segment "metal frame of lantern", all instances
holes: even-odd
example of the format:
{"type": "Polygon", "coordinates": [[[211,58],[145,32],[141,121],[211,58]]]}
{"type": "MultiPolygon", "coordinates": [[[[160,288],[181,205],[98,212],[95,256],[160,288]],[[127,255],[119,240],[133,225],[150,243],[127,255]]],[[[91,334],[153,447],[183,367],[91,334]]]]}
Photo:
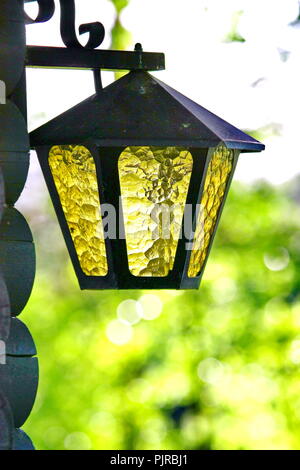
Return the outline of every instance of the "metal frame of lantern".
{"type": "MultiPolygon", "coordinates": [[[[235,150],[233,168],[226,184],[226,188],[210,240],[205,261],[199,274],[193,277],[188,277],[188,271],[192,250],[186,250],[187,244],[191,244],[193,240],[189,237],[183,236],[179,238],[175,258],[174,267],[167,276],[136,276],[131,273],[129,267],[126,239],[117,237],[113,239],[106,238],[105,243],[108,271],[106,276],[90,276],[85,274],[80,265],[78,256],[54,181],[53,176],[48,163],[49,151],[52,146],[42,146],[36,148],[44,176],[55,210],[81,289],[198,289],[219,223],[238,159],[239,152],[235,150]]],[[[117,208],[121,194],[118,169],[118,159],[126,147],[98,147],[94,144],[85,142],[84,145],[94,157],[98,176],[98,185],[100,196],[100,205],[110,204],[117,208]],[[107,185],[107,180],[103,181],[103,172],[110,177],[111,184],[107,185]]],[[[192,205],[193,223],[192,229],[194,233],[197,225],[197,207],[202,197],[207,170],[214,148],[204,149],[194,147],[189,149],[194,157],[192,174],[185,205],[192,205]]],[[[117,229],[124,224],[124,216],[122,210],[116,210],[117,217],[116,222],[117,229]]],[[[119,232],[124,232],[126,228],[122,228],[119,232]]]]}
{"type": "MultiPolygon", "coordinates": [[[[69,228],[53,178],[48,162],[49,151],[51,146],[36,147],[42,169],[57,216],[81,289],[198,289],[203,272],[203,269],[198,276],[189,278],[187,274],[190,256],[190,252],[186,250],[186,244],[191,242],[190,238],[183,237],[179,239],[175,258],[174,267],[167,276],[136,276],[132,274],[129,268],[126,240],[118,236],[114,239],[105,238],[105,244],[108,267],[108,273],[104,276],[89,276],[84,273],[80,265],[79,260],[69,228]]],[[[121,193],[118,170],[118,159],[126,147],[97,147],[92,142],[83,144],[94,155],[98,177],[98,185],[100,196],[100,205],[110,204],[118,208],[121,193]],[[103,178],[103,172],[110,176],[111,184],[107,185],[103,178]]],[[[208,155],[213,152],[209,149],[194,148],[192,155],[199,158],[194,159],[194,167],[187,196],[186,203],[193,205],[193,228],[197,222],[195,216],[197,204],[202,194],[205,176],[204,170],[208,164],[208,155]],[[199,185],[199,174],[202,174],[201,183],[199,185]]],[[[124,217],[122,209],[116,212],[117,216],[116,223],[117,231],[124,223],[124,217]]],[[[214,233],[215,233],[221,213],[219,213],[214,233]]],[[[230,186],[229,182],[224,199],[225,199],[230,186]]],[[[124,232],[126,228],[122,228],[119,232],[124,232]]]]}
{"type": "MultiPolygon", "coordinates": [[[[75,29],[66,23],[61,27],[63,40],[69,49],[30,46],[27,52],[27,66],[77,68],[86,68],[94,71],[96,94],[33,132],[31,136],[31,146],[36,148],[45,178],[81,289],[193,289],[198,288],[212,245],[233,176],[239,153],[245,151],[262,151],[264,145],[240,131],[150,75],[146,71],[164,69],[164,54],[144,53],[138,44],[134,52],[90,50],[80,47],[74,38],[75,29]],[[187,243],[192,243],[191,234],[179,237],[173,265],[167,276],[135,276],[130,268],[126,240],[118,236],[113,239],[105,238],[106,259],[108,271],[106,275],[87,275],[83,271],[53,174],[49,162],[49,153],[53,146],[76,146],[88,149],[95,163],[100,206],[110,204],[116,208],[117,226],[126,233],[124,221],[124,208],[119,211],[119,199],[122,195],[118,167],[119,157],[127,147],[183,147],[191,153],[193,165],[185,205],[191,205],[193,220],[192,233],[196,231],[198,221],[197,206],[201,203],[212,156],[220,144],[232,151],[232,162],[208,241],[205,258],[197,275],[189,277],[189,268],[192,251],[187,249],[187,243]],[[101,88],[100,69],[125,69],[131,72],[104,89],[101,88]]],[[[81,32],[91,31],[88,47],[98,46],[97,33],[101,33],[101,28],[95,26],[81,26],[81,32]]],[[[60,0],[64,8],[74,2],[60,0]]],[[[66,9],[62,15],[62,23],[66,22],[66,9]]]]}

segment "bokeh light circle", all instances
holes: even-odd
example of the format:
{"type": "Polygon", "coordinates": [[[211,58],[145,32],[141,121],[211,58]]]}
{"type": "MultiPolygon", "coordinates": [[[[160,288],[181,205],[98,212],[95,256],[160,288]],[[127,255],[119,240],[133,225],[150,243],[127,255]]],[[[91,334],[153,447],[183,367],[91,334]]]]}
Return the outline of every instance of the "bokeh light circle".
{"type": "Polygon", "coordinates": [[[142,318],[146,320],[153,320],[159,317],[161,313],[163,308],[163,304],[161,300],[157,295],[151,294],[145,294],[140,297],[139,302],[142,308],[142,318]]]}
{"type": "Polygon", "coordinates": [[[106,329],[106,335],[110,342],[116,345],[121,346],[127,344],[132,338],[133,334],[132,327],[129,325],[122,322],[118,320],[112,320],[108,325],[106,329]]]}
{"type": "Polygon", "coordinates": [[[119,305],[117,309],[117,316],[120,322],[121,322],[128,325],[133,325],[139,322],[142,316],[142,307],[140,303],[132,299],[129,299],[122,301],[119,305]]]}

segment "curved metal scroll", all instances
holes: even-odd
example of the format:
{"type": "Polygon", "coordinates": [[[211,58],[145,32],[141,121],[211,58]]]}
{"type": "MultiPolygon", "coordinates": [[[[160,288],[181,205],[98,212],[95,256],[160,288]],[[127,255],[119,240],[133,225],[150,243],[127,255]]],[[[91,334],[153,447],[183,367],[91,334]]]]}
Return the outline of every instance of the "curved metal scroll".
{"type": "MultiPolygon", "coordinates": [[[[102,44],[105,36],[105,31],[104,27],[100,22],[96,22],[80,25],[79,30],[80,35],[87,33],[89,33],[89,39],[86,45],[84,46],[78,41],[76,32],[75,21],[75,0],[59,0],[60,2],[61,13],[60,30],[62,39],[66,47],[71,48],[84,49],[95,49],[102,44]]],[[[45,22],[51,19],[55,10],[54,0],[32,0],[38,2],[39,8],[39,12],[37,17],[34,21],[25,12],[26,23],[29,24],[45,22]]]]}
{"type": "Polygon", "coordinates": [[[54,14],[55,10],[55,5],[54,0],[37,0],[39,9],[37,17],[34,19],[30,18],[28,14],[25,11],[25,20],[26,24],[32,24],[37,23],[46,22],[52,18],[54,14]]]}
{"type": "Polygon", "coordinates": [[[98,22],[83,24],[79,27],[79,34],[89,33],[89,39],[86,46],[82,46],[77,38],[75,24],[75,4],[74,0],[60,0],[61,12],[61,33],[62,39],[64,43],[67,47],[77,48],[81,48],[94,49],[101,45],[103,41],[105,34],[105,30],[103,25],[98,22]]]}

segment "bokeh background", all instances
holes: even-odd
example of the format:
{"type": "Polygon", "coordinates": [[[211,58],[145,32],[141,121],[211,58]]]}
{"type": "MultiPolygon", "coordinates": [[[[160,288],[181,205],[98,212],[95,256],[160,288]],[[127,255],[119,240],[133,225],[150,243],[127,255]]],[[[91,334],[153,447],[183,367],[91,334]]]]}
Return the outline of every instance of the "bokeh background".
{"type": "MultiPolygon", "coordinates": [[[[147,0],[77,0],[78,23],[101,20],[108,30],[103,47],[132,49],[135,42],[142,42],[145,50],[166,52],[167,70],[159,73],[159,78],[235,125],[264,141],[268,149],[263,154],[242,156],[201,286],[200,291],[103,291],[96,292],[80,291],[34,154],[32,154],[30,177],[18,205],[26,215],[33,231],[36,244],[38,267],[35,286],[23,318],[30,328],[37,344],[40,363],[40,386],[34,410],[25,427],[39,449],[300,449],[300,184],[297,139],[299,131],[300,33],[299,0],[147,0]]],[[[28,70],[28,99],[30,128],[34,128],[93,93],[93,78],[89,72],[28,70]]],[[[59,9],[51,22],[28,27],[28,44],[59,45],[59,9]]],[[[102,75],[107,85],[117,77],[108,72],[102,75]]],[[[33,2],[27,9],[33,14],[36,6],[33,2]]]]}

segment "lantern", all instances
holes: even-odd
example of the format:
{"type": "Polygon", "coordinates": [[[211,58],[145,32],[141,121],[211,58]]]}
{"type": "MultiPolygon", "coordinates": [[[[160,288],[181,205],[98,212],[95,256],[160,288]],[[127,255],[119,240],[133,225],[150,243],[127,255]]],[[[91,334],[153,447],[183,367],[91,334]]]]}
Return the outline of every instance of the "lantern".
{"type": "Polygon", "coordinates": [[[264,149],[264,145],[221,119],[143,70],[134,70],[76,106],[31,133],[31,144],[36,150],[55,209],[79,282],[81,289],[197,289],[209,254],[240,152],[257,152],[264,149]]]}

